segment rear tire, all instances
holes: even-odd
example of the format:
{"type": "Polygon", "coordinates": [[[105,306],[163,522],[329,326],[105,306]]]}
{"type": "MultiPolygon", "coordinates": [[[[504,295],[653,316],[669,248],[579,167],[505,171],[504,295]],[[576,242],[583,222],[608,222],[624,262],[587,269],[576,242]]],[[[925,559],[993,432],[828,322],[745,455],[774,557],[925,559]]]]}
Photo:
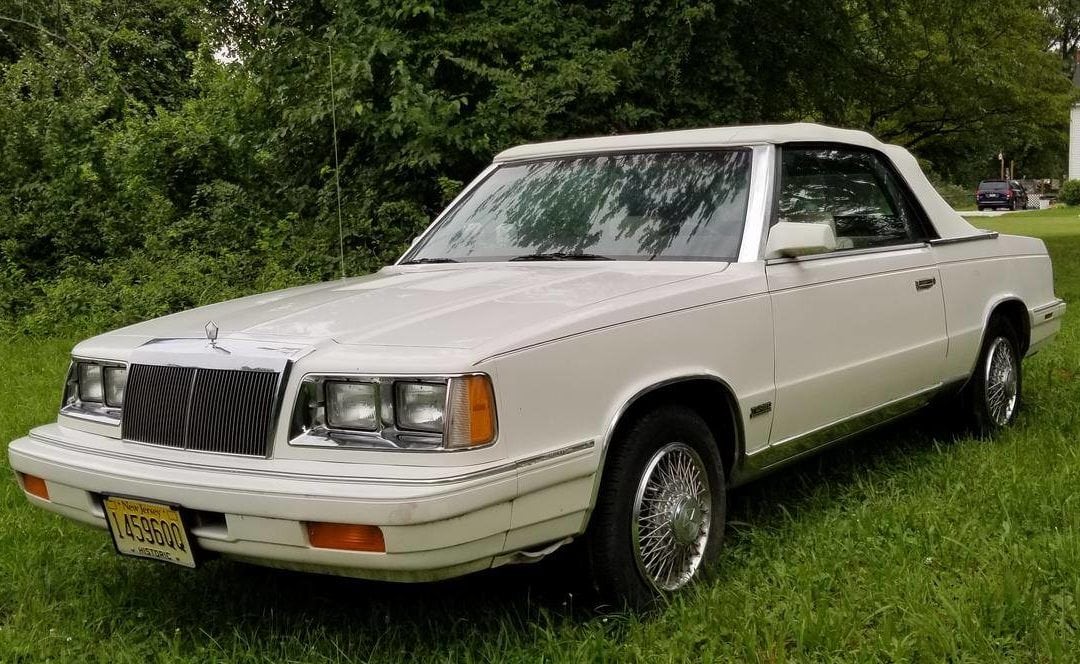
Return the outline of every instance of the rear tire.
{"type": "Polygon", "coordinates": [[[962,403],[972,426],[979,435],[992,436],[1013,422],[1021,405],[1022,387],[1022,373],[1019,336],[1013,327],[1002,317],[996,316],[989,322],[974,373],[962,393],[962,403]]]}
{"type": "Polygon", "coordinates": [[[699,578],[706,567],[717,558],[725,527],[726,489],[722,461],[710,429],[692,409],[677,405],[662,405],[638,417],[618,439],[612,441],[596,505],[585,538],[593,584],[602,599],[633,608],[645,608],[658,598],[675,592],[699,578]]]}

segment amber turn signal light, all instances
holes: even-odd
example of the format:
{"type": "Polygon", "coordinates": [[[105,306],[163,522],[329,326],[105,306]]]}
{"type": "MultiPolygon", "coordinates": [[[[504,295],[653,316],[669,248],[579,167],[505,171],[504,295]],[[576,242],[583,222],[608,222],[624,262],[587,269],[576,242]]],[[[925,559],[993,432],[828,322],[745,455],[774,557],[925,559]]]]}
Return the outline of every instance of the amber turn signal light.
{"type": "Polygon", "coordinates": [[[307,522],[307,529],[310,545],[315,548],[385,553],[385,543],[381,529],[376,526],[366,525],[316,522],[307,522]]]}
{"type": "Polygon", "coordinates": [[[487,375],[477,374],[451,378],[448,402],[447,424],[444,435],[446,449],[459,449],[486,445],[493,442],[497,434],[497,422],[494,395],[491,380],[487,375]]]}
{"type": "Polygon", "coordinates": [[[468,393],[470,433],[470,445],[483,445],[491,442],[495,436],[495,423],[494,398],[490,379],[486,376],[477,375],[466,377],[468,393]]]}
{"type": "Polygon", "coordinates": [[[21,478],[24,490],[28,493],[44,500],[49,500],[49,492],[45,480],[39,477],[20,473],[21,478]]]}

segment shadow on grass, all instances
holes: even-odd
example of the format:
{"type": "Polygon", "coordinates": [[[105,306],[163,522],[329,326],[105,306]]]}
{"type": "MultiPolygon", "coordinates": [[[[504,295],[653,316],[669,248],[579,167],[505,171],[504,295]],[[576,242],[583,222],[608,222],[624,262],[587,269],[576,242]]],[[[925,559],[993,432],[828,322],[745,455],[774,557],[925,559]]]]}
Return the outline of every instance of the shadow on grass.
{"type": "MultiPolygon", "coordinates": [[[[585,622],[596,616],[598,607],[583,583],[580,566],[572,554],[560,553],[538,564],[506,567],[443,582],[418,584],[393,584],[268,569],[220,560],[212,561],[193,572],[135,561],[107,562],[109,569],[123,572],[103,581],[103,594],[120,604],[101,611],[115,617],[114,629],[127,632],[132,615],[163,630],[176,629],[220,641],[259,640],[280,635],[317,634],[321,637],[377,639],[391,629],[394,641],[407,642],[420,650],[438,647],[450,639],[506,635],[508,628],[520,638],[541,625],[564,622],[585,622]]],[[[954,439],[955,432],[938,425],[930,415],[915,415],[832,448],[731,493],[729,519],[737,524],[728,530],[726,547],[747,548],[746,534],[764,528],[777,537],[784,537],[782,522],[808,516],[829,506],[829,498],[845,495],[857,481],[929,463],[932,451],[954,439]]],[[[711,581],[722,583],[726,572],[718,568],[711,581]]]]}
{"type": "Polygon", "coordinates": [[[925,464],[931,453],[969,435],[962,427],[938,408],[927,408],[819,451],[733,491],[729,503],[729,521],[752,528],[769,525],[776,519],[819,508],[817,502],[826,486],[830,495],[841,495],[861,478],[866,478],[868,474],[886,477],[900,469],[925,464]]]}

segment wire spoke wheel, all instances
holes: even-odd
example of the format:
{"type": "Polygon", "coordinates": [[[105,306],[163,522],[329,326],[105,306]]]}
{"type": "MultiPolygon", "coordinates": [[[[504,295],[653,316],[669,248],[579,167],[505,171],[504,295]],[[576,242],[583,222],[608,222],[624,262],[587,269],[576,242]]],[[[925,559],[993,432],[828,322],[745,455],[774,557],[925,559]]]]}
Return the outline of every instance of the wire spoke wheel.
{"type": "Polygon", "coordinates": [[[984,386],[987,411],[995,424],[1002,427],[1009,423],[1015,411],[1018,398],[1018,375],[1019,369],[1016,356],[1009,341],[1003,337],[999,337],[994,340],[987,356],[984,386]]]}
{"type": "Polygon", "coordinates": [[[687,584],[694,576],[701,564],[712,521],[712,499],[708,476],[703,461],[694,449],[684,443],[676,442],[665,446],[653,455],[640,479],[635,498],[632,520],[632,535],[635,559],[642,576],[657,590],[674,591],[687,584]]]}

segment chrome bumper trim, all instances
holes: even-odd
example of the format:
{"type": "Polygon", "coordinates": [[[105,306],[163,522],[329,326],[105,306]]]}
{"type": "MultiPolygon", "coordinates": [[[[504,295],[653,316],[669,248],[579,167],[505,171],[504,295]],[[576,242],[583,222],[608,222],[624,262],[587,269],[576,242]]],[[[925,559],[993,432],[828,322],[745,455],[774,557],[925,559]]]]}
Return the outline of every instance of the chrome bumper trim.
{"type": "Polygon", "coordinates": [[[1044,305],[1042,305],[1031,310],[1032,315],[1038,315],[1046,311],[1061,307],[1067,303],[1062,299],[1059,298],[1054,301],[1044,305]]]}
{"type": "Polygon", "coordinates": [[[76,445],[59,438],[31,431],[30,438],[76,452],[129,462],[150,464],[160,467],[185,469],[233,476],[238,475],[323,483],[364,484],[394,486],[428,486],[451,485],[513,473],[525,468],[589,450],[595,447],[595,440],[588,440],[515,461],[475,471],[437,478],[409,479],[397,478],[320,475],[263,470],[233,468],[123,454],[76,445]]]}

